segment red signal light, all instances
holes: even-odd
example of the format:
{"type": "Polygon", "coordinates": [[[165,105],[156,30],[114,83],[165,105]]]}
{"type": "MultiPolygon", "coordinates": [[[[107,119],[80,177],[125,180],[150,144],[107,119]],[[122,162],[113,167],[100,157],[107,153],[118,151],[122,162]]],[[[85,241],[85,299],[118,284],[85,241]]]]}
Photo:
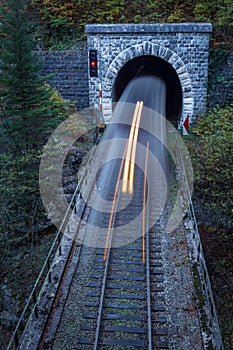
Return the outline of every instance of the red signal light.
{"type": "Polygon", "coordinates": [[[90,50],[89,53],[89,63],[90,77],[98,77],[98,73],[97,60],[97,50],[90,50]]]}

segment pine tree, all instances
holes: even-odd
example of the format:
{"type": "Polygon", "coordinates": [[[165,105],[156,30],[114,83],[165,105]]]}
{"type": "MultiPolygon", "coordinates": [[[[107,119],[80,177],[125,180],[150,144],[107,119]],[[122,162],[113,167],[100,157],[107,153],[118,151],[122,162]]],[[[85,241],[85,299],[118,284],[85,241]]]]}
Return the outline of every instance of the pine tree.
{"type": "Polygon", "coordinates": [[[35,34],[35,25],[31,18],[31,11],[29,11],[30,2],[26,0],[4,0],[0,16],[2,24],[0,28],[1,32],[0,57],[0,205],[0,241],[20,239],[27,237],[33,238],[33,234],[38,231],[41,224],[40,220],[44,216],[40,198],[38,180],[40,155],[49,133],[58,125],[57,107],[60,107],[60,99],[56,97],[55,90],[50,88],[46,81],[48,77],[40,77],[40,71],[41,63],[34,51],[36,47],[35,34]]]}
{"type": "Polygon", "coordinates": [[[11,142],[11,146],[23,150],[27,150],[41,145],[45,140],[44,130],[46,122],[52,118],[55,112],[51,103],[51,97],[54,91],[45,84],[48,77],[42,77],[39,75],[41,64],[38,57],[34,52],[36,47],[35,34],[35,25],[30,17],[30,11],[28,11],[29,2],[24,0],[5,0],[5,5],[2,10],[1,17],[2,18],[1,35],[0,72],[1,70],[0,81],[0,117],[2,129],[7,137],[8,142],[11,142]]]}

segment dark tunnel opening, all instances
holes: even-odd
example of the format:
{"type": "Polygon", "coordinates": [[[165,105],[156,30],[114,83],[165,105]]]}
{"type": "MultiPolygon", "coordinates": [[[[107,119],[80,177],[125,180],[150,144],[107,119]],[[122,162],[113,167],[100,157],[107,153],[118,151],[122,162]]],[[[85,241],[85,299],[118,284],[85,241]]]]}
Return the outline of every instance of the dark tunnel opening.
{"type": "Polygon", "coordinates": [[[164,80],[166,87],[166,116],[169,121],[176,126],[180,118],[182,109],[182,90],[180,82],[177,74],[174,68],[167,62],[161,58],[149,55],[137,57],[129,61],[122,67],[117,76],[113,89],[112,102],[117,102],[120,98],[129,81],[138,76],[143,76],[148,75],[157,76],[164,80]]]}

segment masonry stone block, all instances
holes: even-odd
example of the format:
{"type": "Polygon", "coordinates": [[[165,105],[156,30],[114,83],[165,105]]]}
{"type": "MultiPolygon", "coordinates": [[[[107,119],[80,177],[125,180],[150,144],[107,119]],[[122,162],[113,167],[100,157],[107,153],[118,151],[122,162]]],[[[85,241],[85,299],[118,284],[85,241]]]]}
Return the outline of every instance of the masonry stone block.
{"type": "MultiPolygon", "coordinates": [[[[166,49],[166,54],[164,55],[164,59],[168,62],[170,62],[171,58],[172,60],[173,53],[170,49],[166,49]]],[[[178,58],[176,55],[176,59],[175,57],[173,64],[175,63],[175,60],[176,62],[178,58]]]]}
{"type": "Polygon", "coordinates": [[[159,45],[153,45],[152,48],[152,55],[156,56],[157,58],[159,50],[159,45]]]}
{"type": "Polygon", "coordinates": [[[143,42],[144,50],[144,54],[151,54],[152,48],[151,44],[147,41],[145,42],[143,42]]]}

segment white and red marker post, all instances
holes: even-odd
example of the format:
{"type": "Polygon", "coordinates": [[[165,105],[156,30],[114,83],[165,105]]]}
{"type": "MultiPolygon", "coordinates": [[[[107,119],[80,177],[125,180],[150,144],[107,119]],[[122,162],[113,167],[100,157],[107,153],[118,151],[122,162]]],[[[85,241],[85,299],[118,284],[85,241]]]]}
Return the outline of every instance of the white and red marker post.
{"type": "Polygon", "coordinates": [[[102,94],[102,85],[100,82],[99,89],[99,105],[100,119],[100,123],[104,122],[103,121],[103,109],[102,94]]]}
{"type": "Polygon", "coordinates": [[[184,119],[182,124],[183,134],[185,136],[189,135],[189,115],[187,115],[184,119]]]}

